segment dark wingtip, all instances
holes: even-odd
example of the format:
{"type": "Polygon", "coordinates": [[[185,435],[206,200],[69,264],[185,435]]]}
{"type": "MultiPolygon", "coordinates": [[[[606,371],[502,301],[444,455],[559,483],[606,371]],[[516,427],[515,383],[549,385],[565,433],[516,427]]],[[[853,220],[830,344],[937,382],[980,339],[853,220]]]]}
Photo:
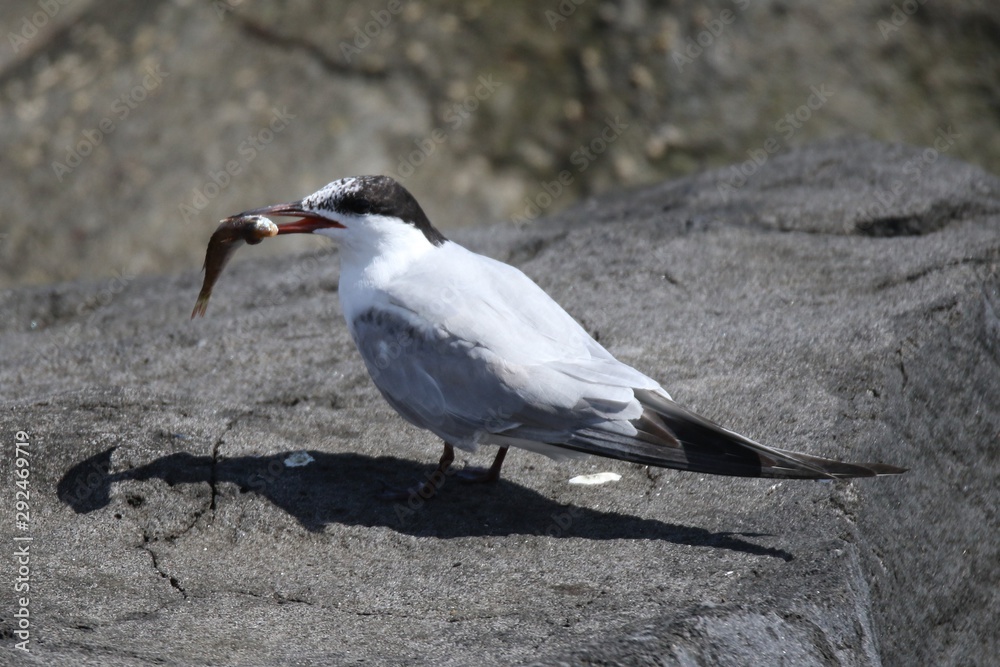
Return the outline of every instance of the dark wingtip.
{"type": "Polygon", "coordinates": [[[906,473],[908,469],[881,463],[849,463],[830,460],[821,464],[823,471],[827,473],[828,478],[841,479],[873,477],[906,473]]]}
{"type": "Polygon", "coordinates": [[[793,456],[822,474],[816,477],[820,479],[841,479],[875,477],[886,475],[895,475],[905,473],[907,469],[881,463],[853,463],[821,458],[803,454],[786,452],[789,456],[793,456]]]}
{"type": "MultiPolygon", "coordinates": [[[[641,390],[635,393],[647,411],[643,418],[632,422],[643,435],[642,443],[653,443],[643,452],[623,454],[621,447],[606,455],[647,464],[715,474],[754,477],[825,480],[872,477],[903,474],[907,469],[882,463],[852,463],[765,446],[719,426],[665,398],[649,391],[641,390]]],[[[635,451],[638,446],[627,443],[635,451]]]]}
{"type": "Polygon", "coordinates": [[[903,468],[881,463],[877,463],[873,464],[866,464],[866,467],[870,468],[875,474],[876,476],[887,475],[896,475],[908,472],[909,468],[903,468]]]}

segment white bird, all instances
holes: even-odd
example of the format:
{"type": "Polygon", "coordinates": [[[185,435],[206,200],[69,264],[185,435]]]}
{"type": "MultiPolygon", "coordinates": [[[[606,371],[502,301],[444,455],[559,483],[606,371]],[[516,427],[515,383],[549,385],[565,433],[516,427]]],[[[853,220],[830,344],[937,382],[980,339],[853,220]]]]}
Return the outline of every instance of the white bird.
{"type": "MultiPolygon", "coordinates": [[[[251,210],[226,220],[255,215],[300,217],[297,221],[278,225],[278,234],[313,233],[331,237],[340,247],[341,269],[339,296],[347,326],[377,388],[402,418],[443,438],[444,449],[435,478],[439,481],[454,459],[453,446],[473,452],[480,445],[499,446],[493,466],[477,479],[496,481],[509,446],[556,457],[591,454],[643,464],[705,473],[753,477],[823,479],[898,474],[905,470],[885,464],[853,464],[768,447],[719,426],[675,403],[658,382],[616,359],[543,290],[517,268],[472,252],[449,240],[433,226],[413,196],[389,176],[362,176],[338,180],[299,201],[251,210]]],[[[433,482],[427,482],[419,492],[434,494],[433,482]]]]}

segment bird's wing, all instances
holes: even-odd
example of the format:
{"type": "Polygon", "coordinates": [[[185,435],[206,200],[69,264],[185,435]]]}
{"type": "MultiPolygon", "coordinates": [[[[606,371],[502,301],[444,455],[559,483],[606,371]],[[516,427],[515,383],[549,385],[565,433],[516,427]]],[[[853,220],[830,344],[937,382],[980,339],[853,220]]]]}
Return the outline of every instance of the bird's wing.
{"type": "Polygon", "coordinates": [[[456,338],[487,348],[508,362],[526,365],[556,363],[574,364],[595,361],[603,373],[619,376],[625,385],[657,387],[657,383],[634,369],[619,362],[555,301],[535,283],[517,268],[467,250],[456,244],[447,243],[435,254],[416,264],[385,289],[387,302],[412,313],[416,317],[439,326],[456,338]]]}
{"type": "MultiPolygon", "coordinates": [[[[411,423],[430,430],[457,446],[472,448],[485,436],[498,434],[517,439],[555,444],[568,439],[579,429],[621,419],[629,430],[628,420],[638,417],[643,411],[627,381],[615,378],[614,363],[599,359],[573,366],[568,362],[528,364],[511,362],[487,347],[465,339],[406,310],[392,306],[370,308],[355,319],[351,326],[360,352],[377,387],[389,403],[411,423]],[[563,371],[572,367],[573,374],[563,371]]],[[[626,380],[632,375],[622,373],[626,380]]]]}

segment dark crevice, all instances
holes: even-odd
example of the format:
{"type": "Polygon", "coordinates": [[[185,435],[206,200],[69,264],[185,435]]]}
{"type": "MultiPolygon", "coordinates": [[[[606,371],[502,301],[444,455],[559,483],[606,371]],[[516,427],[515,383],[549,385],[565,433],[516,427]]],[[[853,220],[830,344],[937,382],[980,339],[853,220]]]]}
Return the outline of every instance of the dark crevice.
{"type": "Polygon", "coordinates": [[[924,267],[898,278],[888,279],[877,284],[873,287],[877,290],[879,290],[897,286],[902,284],[914,282],[936,272],[958,267],[969,265],[975,266],[992,264],[995,260],[988,257],[967,257],[965,258],[957,259],[942,263],[924,267]]]}
{"type": "Polygon", "coordinates": [[[857,222],[854,227],[855,231],[865,236],[876,237],[890,237],[919,235],[930,231],[920,216],[914,215],[904,216],[897,215],[874,218],[857,222]]]}
{"type": "Polygon", "coordinates": [[[902,382],[901,386],[901,390],[905,390],[908,383],[908,376],[905,367],[903,357],[903,351],[901,346],[897,351],[898,361],[898,367],[901,374],[902,382]]]}
{"type": "Polygon", "coordinates": [[[321,605],[302,598],[286,596],[276,591],[270,594],[262,594],[247,590],[236,591],[236,593],[257,599],[275,602],[280,605],[285,604],[294,603],[325,608],[321,605]]]}
{"type": "MultiPolygon", "coordinates": [[[[813,647],[821,654],[824,666],[836,667],[841,664],[837,657],[837,652],[823,628],[802,614],[794,612],[785,612],[779,614],[782,619],[791,626],[800,628],[811,637],[813,647]]],[[[860,632],[857,639],[863,643],[864,633],[860,632]]],[[[855,649],[862,648],[855,645],[855,649]]]]}
{"type": "Polygon", "coordinates": [[[209,483],[211,491],[211,498],[208,510],[212,513],[213,520],[217,505],[218,489],[217,491],[219,452],[221,447],[224,442],[225,437],[236,425],[238,419],[231,419],[227,424],[223,432],[217,439],[213,445],[212,450],[211,466],[209,479],[209,483]]]}
{"type": "Polygon", "coordinates": [[[171,586],[179,592],[180,592],[184,599],[188,599],[188,595],[178,579],[167,572],[160,566],[155,552],[150,546],[151,539],[148,534],[143,534],[143,543],[141,548],[148,553],[151,559],[153,567],[162,578],[167,579],[171,586]]]}
{"type": "Polygon", "coordinates": [[[672,285],[680,288],[685,291],[687,291],[686,286],[678,279],[672,274],[668,271],[664,269],[660,274],[662,278],[672,285]]]}
{"type": "Polygon", "coordinates": [[[855,221],[854,232],[866,236],[880,238],[904,236],[920,236],[943,230],[956,221],[968,220],[980,215],[994,215],[998,212],[995,206],[986,206],[979,202],[961,201],[955,202],[939,201],[930,205],[926,210],[907,214],[888,215],[855,221]]]}

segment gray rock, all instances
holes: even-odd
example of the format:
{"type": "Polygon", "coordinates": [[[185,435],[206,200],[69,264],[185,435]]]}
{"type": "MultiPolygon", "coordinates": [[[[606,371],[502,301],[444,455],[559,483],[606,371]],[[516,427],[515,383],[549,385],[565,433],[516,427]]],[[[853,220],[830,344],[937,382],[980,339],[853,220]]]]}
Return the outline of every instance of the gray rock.
{"type": "Polygon", "coordinates": [[[781,153],[808,142],[852,132],[929,147],[942,129],[959,135],[948,155],[1000,171],[998,2],[879,0],[864,3],[713,0],[506,3],[379,0],[367,3],[303,2],[38,0],[0,3],[4,48],[0,48],[0,173],[0,288],[129,273],[176,273],[198,260],[204,244],[199,225],[260,202],[285,200],[339,177],[365,173],[395,173],[424,201],[430,215],[448,230],[482,221],[510,219],[540,202],[549,214],[593,193],[647,184],[713,166],[781,153]]]}
{"type": "MultiPolygon", "coordinates": [[[[378,396],[346,334],[336,298],[336,252],[322,249],[291,259],[261,258],[249,247],[221,279],[204,320],[187,319],[201,281],[193,266],[183,274],[21,288],[0,293],[0,387],[5,501],[0,507],[7,575],[16,571],[13,536],[30,536],[30,655],[14,649],[18,622],[9,591],[0,614],[0,663],[138,665],[512,664],[827,665],[991,664],[1000,648],[994,626],[1000,611],[997,436],[1000,431],[1000,240],[1000,182],[978,169],[940,155],[929,161],[921,149],[844,139],[771,158],[738,188],[731,189],[732,170],[721,170],[590,201],[524,228],[503,225],[453,234],[467,246],[523,267],[615,354],[662,381],[681,403],[768,444],[852,460],[877,460],[912,468],[902,477],[831,483],[801,483],[707,477],[597,459],[562,464],[514,451],[496,487],[467,487],[449,478],[433,502],[393,503],[377,499],[381,484],[403,485],[430,472],[440,443],[404,423],[378,396]],[[18,430],[29,438],[30,517],[27,530],[15,529],[13,458],[18,430]],[[566,484],[570,476],[599,471],[618,471],[622,481],[592,488],[566,484]],[[304,450],[314,459],[307,466],[288,466],[289,457],[304,450]]],[[[464,457],[484,465],[489,453],[464,457]]]]}

